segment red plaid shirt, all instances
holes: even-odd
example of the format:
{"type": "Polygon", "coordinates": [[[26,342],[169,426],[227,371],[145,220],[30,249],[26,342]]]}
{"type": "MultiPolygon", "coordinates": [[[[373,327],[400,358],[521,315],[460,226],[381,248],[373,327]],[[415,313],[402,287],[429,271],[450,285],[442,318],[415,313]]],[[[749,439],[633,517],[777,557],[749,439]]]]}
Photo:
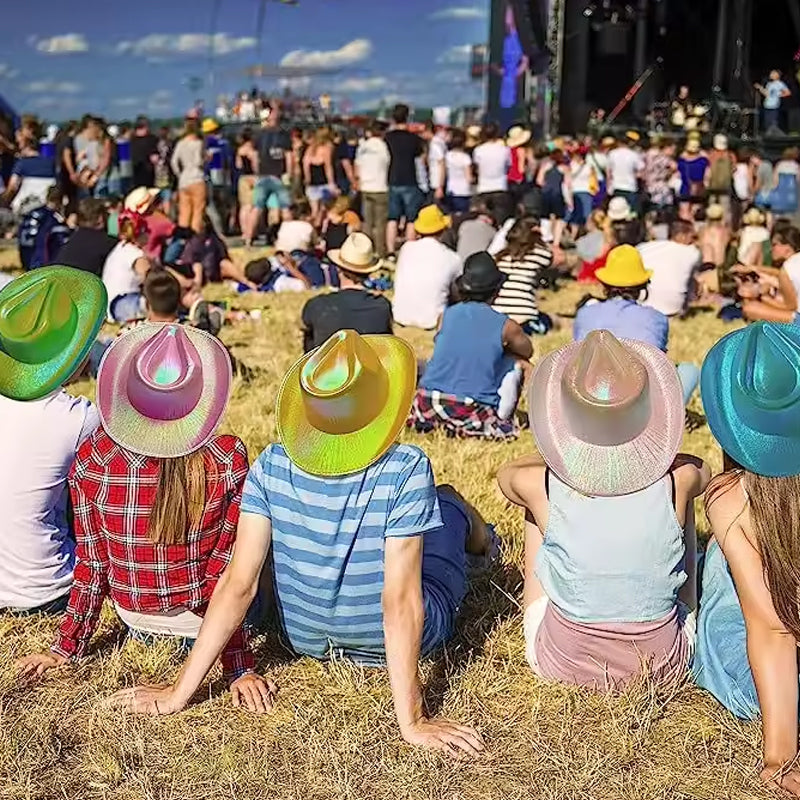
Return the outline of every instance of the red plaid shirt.
{"type": "MultiPolygon", "coordinates": [[[[106,596],[123,609],[143,613],[162,613],[182,608],[203,615],[219,578],[231,560],[239,514],[242,488],[249,469],[246,447],[236,436],[219,436],[205,448],[207,479],[205,508],[198,529],[190,531],[186,544],[170,545],[153,544],[147,534],[150,512],[158,490],[158,460],[134,454],[115,444],[101,427],[80,446],[69,479],[75,519],[76,563],[68,607],[52,650],[66,657],[82,657],[86,653],[106,596]]],[[[221,657],[226,676],[237,677],[255,666],[243,629],[236,630],[221,657]]]]}

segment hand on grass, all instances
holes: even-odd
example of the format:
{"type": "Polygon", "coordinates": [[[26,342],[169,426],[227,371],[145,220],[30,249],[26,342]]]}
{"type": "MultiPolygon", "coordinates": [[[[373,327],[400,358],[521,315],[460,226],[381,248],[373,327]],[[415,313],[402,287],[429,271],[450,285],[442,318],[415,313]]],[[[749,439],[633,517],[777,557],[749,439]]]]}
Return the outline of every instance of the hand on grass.
{"type": "Polygon", "coordinates": [[[787,770],[779,765],[765,765],[761,773],[762,780],[766,783],[776,785],[795,796],[800,797],[800,770],[796,769],[787,770]]]}
{"type": "Polygon", "coordinates": [[[105,705],[112,707],[118,707],[131,713],[153,715],[168,715],[181,711],[187,703],[176,698],[173,685],[162,684],[150,686],[139,686],[118,691],[106,700],[105,705]]]}
{"type": "Polygon", "coordinates": [[[469,757],[477,757],[483,754],[485,747],[482,737],[473,729],[445,719],[428,719],[422,718],[402,731],[403,737],[408,743],[418,747],[442,751],[454,758],[459,759],[469,757]]]}
{"type": "Polygon", "coordinates": [[[259,714],[267,713],[273,709],[278,689],[277,685],[271,679],[266,679],[254,673],[246,673],[233,682],[230,688],[233,705],[237,707],[243,707],[252,712],[259,714]]]}
{"type": "Polygon", "coordinates": [[[20,659],[16,662],[16,666],[20,674],[24,676],[31,676],[33,675],[42,676],[47,670],[61,666],[66,663],[68,659],[60,655],[50,652],[35,654],[20,659]]]}

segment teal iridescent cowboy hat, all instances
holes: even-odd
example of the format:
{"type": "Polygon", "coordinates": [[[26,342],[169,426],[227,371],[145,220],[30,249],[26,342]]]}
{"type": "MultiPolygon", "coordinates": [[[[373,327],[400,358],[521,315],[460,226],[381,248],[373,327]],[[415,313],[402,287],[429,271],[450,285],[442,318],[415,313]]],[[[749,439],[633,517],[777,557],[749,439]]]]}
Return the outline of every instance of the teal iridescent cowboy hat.
{"type": "Polygon", "coordinates": [[[800,327],[790,324],[763,323],[759,322],[732,333],[720,340],[709,353],[702,367],[701,388],[704,407],[710,429],[725,452],[748,471],[768,477],[785,477],[800,474],[800,327]]]}
{"type": "Polygon", "coordinates": [[[36,269],[13,280],[0,291],[0,394],[15,400],[33,400],[43,397],[59,387],[70,378],[88,355],[105,318],[107,302],[106,290],[101,280],[91,273],[67,267],[56,266],[36,269]]]}

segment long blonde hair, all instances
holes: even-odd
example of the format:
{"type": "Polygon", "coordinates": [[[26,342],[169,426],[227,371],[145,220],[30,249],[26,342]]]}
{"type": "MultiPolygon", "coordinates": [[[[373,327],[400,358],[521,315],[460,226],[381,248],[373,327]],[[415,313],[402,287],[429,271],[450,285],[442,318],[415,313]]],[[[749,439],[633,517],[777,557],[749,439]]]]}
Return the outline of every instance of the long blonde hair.
{"type": "Polygon", "coordinates": [[[745,470],[725,455],[725,473],[713,480],[706,491],[705,502],[707,509],[741,480],[746,494],[746,505],[755,541],[763,566],[765,582],[769,590],[776,613],[787,630],[800,642],[800,475],[776,478],[764,476],[745,470]]]}
{"type": "Polygon", "coordinates": [[[153,543],[167,545],[186,544],[189,532],[199,526],[205,505],[207,473],[212,469],[211,459],[205,459],[205,448],[183,457],[165,459],[161,459],[159,465],[159,480],[155,500],[149,516],[148,536],[153,543]]]}

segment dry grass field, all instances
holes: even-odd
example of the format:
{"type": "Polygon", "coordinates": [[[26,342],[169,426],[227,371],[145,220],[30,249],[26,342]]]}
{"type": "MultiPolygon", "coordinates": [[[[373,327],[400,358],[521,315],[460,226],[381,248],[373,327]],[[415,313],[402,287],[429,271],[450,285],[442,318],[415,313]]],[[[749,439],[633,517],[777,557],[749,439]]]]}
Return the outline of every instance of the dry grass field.
{"type": "MultiPolygon", "coordinates": [[[[153,649],[125,640],[121,625],[108,612],[89,659],[48,674],[42,681],[22,685],[13,669],[16,657],[47,647],[57,620],[0,618],[0,797],[18,800],[117,798],[121,800],[384,800],[423,799],[459,800],[540,798],[544,800],[747,799],[774,796],[758,782],[760,726],[739,724],[710,698],[689,685],[666,690],[642,684],[619,696],[606,696],[543,683],[534,677],[524,660],[521,615],[522,517],[498,493],[494,474],[506,460],[529,452],[534,446],[529,431],[511,446],[403,435],[429,453],[439,482],[451,482],[496,525],[504,544],[500,562],[470,589],[456,638],[438,660],[423,667],[429,710],[478,727],[489,745],[484,760],[460,763],[408,748],[399,738],[385,673],[291,657],[269,635],[257,641],[258,666],[282,687],[277,708],[271,716],[255,717],[233,708],[217,675],[187,711],[168,718],[134,718],[102,707],[101,701],[119,688],[141,682],[166,682],[174,676],[181,662],[168,646],[153,649]]],[[[252,386],[236,385],[223,428],[245,440],[252,460],[275,437],[274,402],[281,375],[300,353],[298,319],[304,296],[272,296],[236,299],[243,308],[263,307],[263,317],[227,330],[223,337],[239,358],[262,371],[252,386]]],[[[709,314],[672,325],[671,358],[699,362],[726,328],[709,314]]],[[[685,448],[719,466],[721,457],[706,427],[686,436],[685,448]]],[[[583,291],[570,286],[541,303],[549,311],[568,312],[583,291]]],[[[535,342],[537,357],[569,340],[569,328],[535,342]]],[[[418,332],[408,335],[422,355],[431,352],[431,335],[418,332]]],[[[95,388],[88,381],[75,388],[91,397],[95,388]]]]}

